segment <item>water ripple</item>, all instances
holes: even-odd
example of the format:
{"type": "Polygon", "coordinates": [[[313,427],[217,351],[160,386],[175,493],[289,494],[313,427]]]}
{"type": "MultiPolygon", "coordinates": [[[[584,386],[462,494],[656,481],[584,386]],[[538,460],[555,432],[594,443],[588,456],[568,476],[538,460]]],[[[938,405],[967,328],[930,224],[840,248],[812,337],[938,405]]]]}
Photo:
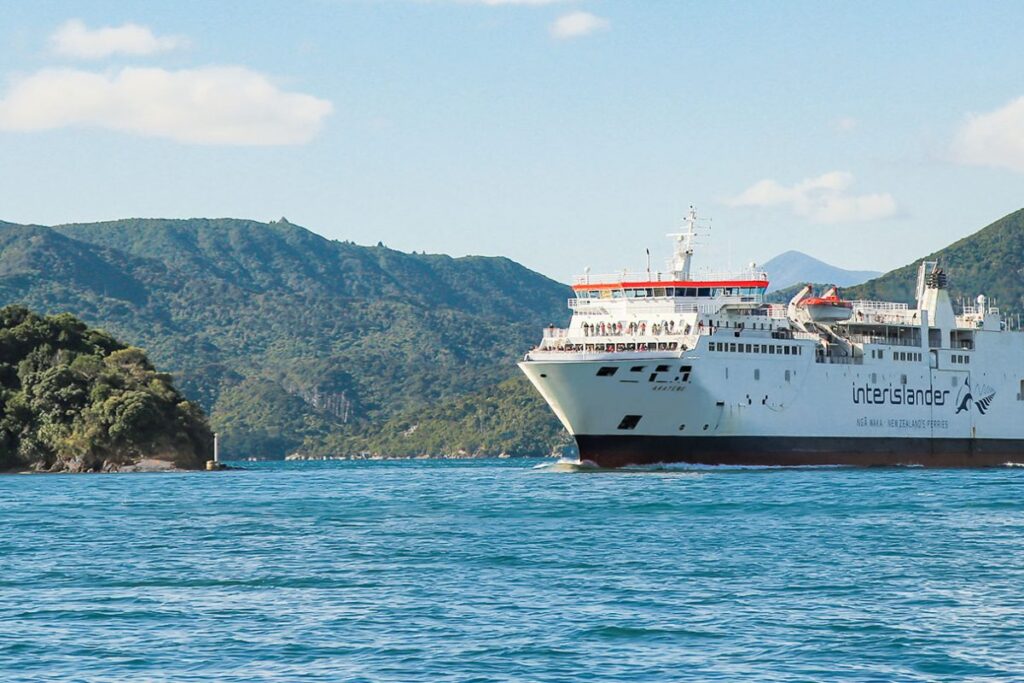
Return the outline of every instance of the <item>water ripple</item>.
{"type": "Polygon", "coordinates": [[[747,680],[942,681],[1023,679],[1024,657],[1017,644],[1024,625],[1024,467],[976,470],[660,467],[611,472],[572,463],[504,460],[264,464],[216,474],[1,477],[0,485],[0,677],[5,681],[526,681],[747,680]]]}

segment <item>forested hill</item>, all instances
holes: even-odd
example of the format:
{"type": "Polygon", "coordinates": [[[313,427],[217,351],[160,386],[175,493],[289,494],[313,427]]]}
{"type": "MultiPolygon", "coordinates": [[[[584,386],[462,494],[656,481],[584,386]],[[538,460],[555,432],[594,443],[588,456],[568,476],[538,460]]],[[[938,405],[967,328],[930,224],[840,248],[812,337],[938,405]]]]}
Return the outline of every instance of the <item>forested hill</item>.
{"type": "Polygon", "coordinates": [[[1024,208],[1001,218],[988,226],[942,249],[858,286],[844,290],[844,296],[853,299],[876,299],[912,303],[914,299],[918,266],[922,260],[937,260],[949,277],[950,294],[955,300],[962,296],[972,300],[979,294],[984,294],[1006,314],[1024,313],[1024,208]]]}
{"type": "MultiPolygon", "coordinates": [[[[913,305],[919,264],[924,260],[937,261],[948,275],[951,296],[957,301],[960,297],[973,301],[978,294],[984,294],[1007,315],[1024,314],[1024,208],[1005,216],[984,228],[942,249],[859,285],[842,289],[843,297],[849,299],[869,299],[901,302],[913,305]]],[[[802,285],[794,286],[771,293],[769,300],[782,303],[787,302],[802,285]]],[[[834,283],[818,282],[818,287],[834,283]]]]}
{"type": "MultiPolygon", "coordinates": [[[[171,371],[185,394],[209,410],[213,426],[223,434],[226,455],[280,457],[295,450],[344,449],[367,443],[366,435],[387,423],[403,423],[402,414],[423,415],[426,405],[483,392],[516,375],[514,361],[536,342],[543,325],[565,323],[570,289],[507,259],[415,254],[328,240],[284,220],[267,223],[233,219],[131,220],[46,227],[0,223],[0,296],[4,303],[21,303],[46,312],[70,312],[148,351],[156,364],[171,371]]],[[[516,428],[508,443],[521,450],[536,451],[561,438],[553,417],[530,410],[536,423],[516,428]]],[[[537,401],[521,383],[513,385],[520,399],[537,401]]],[[[478,422],[475,429],[509,431],[501,425],[478,422]]],[[[406,440],[410,452],[421,446],[413,440],[406,440]]]]}

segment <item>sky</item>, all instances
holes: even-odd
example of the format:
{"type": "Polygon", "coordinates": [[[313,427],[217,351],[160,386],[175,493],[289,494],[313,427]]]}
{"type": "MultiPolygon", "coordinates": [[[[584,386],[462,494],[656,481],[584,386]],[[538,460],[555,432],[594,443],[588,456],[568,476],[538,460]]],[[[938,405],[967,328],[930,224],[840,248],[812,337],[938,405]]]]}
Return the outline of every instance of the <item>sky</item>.
{"type": "Polygon", "coordinates": [[[1024,206],[1024,55],[1019,36],[1024,4],[1017,2],[687,2],[680,0],[483,0],[93,1],[0,1],[0,221],[47,224],[139,217],[237,217],[269,221],[283,216],[329,238],[415,251],[506,256],[565,283],[588,267],[595,273],[644,268],[648,247],[657,267],[671,248],[664,234],[674,231],[691,203],[712,222],[694,263],[716,269],[741,267],[795,248],[840,267],[887,271],[947,245],[1024,206]]]}

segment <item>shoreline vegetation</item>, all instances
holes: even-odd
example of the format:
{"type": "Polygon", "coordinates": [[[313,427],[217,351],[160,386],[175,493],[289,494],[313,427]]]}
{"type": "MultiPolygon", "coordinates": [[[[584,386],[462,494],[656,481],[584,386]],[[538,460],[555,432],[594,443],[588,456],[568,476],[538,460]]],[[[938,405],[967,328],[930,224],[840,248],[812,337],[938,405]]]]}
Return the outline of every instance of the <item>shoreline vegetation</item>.
{"type": "Polygon", "coordinates": [[[376,451],[402,454],[472,452],[544,455],[569,437],[515,365],[549,324],[565,325],[571,289],[506,258],[413,253],[326,239],[285,219],[264,223],[243,219],[133,219],[49,227],[0,223],[0,301],[18,302],[43,313],[69,312],[145,351],[156,366],[170,373],[182,395],[202,406],[219,437],[222,460],[251,456],[277,460],[293,453],[329,455],[376,451]]]}
{"type": "Polygon", "coordinates": [[[156,471],[199,469],[213,451],[213,436],[202,410],[179,393],[168,374],[156,371],[143,350],[125,345],[101,330],[91,328],[70,314],[41,316],[20,305],[9,305],[0,311],[0,471],[41,472],[85,472],[156,471]]]}

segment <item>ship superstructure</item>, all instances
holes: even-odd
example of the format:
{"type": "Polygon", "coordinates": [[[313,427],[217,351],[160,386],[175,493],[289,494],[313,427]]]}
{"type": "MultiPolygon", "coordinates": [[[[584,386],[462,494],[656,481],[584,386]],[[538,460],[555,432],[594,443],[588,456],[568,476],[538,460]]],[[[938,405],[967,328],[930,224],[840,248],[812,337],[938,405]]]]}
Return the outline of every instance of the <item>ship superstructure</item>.
{"type": "Polygon", "coordinates": [[[574,282],[569,327],[546,329],[541,342],[519,365],[579,445],[581,459],[607,467],[665,462],[754,465],[856,464],[867,465],[984,466],[1024,460],[1024,333],[1006,328],[998,309],[981,296],[956,312],[947,290],[947,276],[936,261],[919,264],[915,304],[844,299],[836,287],[816,294],[808,284],[785,305],[765,302],[768,275],[753,264],[741,272],[695,275],[690,271],[699,220],[692,206],[681,232],[673,234],[674,251],[669,270],[596,277],[586,274],[574,282]]]}

